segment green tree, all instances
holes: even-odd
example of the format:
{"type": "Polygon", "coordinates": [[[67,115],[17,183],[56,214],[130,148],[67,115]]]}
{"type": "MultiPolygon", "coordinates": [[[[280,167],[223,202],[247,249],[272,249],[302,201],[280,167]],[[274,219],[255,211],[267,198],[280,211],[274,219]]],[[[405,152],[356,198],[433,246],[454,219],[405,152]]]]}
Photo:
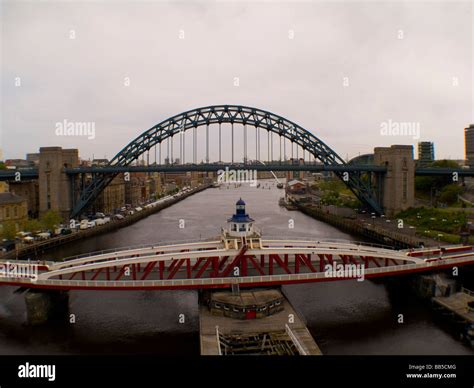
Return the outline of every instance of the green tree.
{"type": "MultiPolygon", "coordinates": [[[[431,192],[432,188],[439,190],[443,187],[452,183],[452,179],[450,175],[442,176],[420,176],[415,178],[415,189],[422,192],[429,193],[431,192]]],[[[456,169],[460,167],[457,162],[450,160],[440,160],[434,162],[429,165],[429,167],[438,168],[452,168],[456,169]]]]}
{"type": "Polygon", "coordinates": [[[452,204],[457,202],[458,200],[458,195],[462,192],[462,188],[458,185],[454,184],[450,184],[448,185],[443,187],[441,190],[439,198],[440,201],[448,204],[452,204]]]}
{"type": "Polygon", "coordinates": [[[56,226],[60,224],[62,220],[62,217],[55,211],[50,210],[44,214],[41,218],[40,221],[43,226],[45,229],[53,231],[54,230],[56,226]]]}
{"type": "Polygon", "coordinates": [[[42,229],[43,226],[39,220],[35,219],[28,219],[23,225],[23,230],[29,232],[34,232],[38,230],[42,229]]]}
{"type": "Polygon", "coordinates": [[[0,235],[1,234],[2,239],[10,240],[14,240],[16,236],[16,232],[17,232],[15,223],[11,221],[7,221],[2,224],[0,235]]]}

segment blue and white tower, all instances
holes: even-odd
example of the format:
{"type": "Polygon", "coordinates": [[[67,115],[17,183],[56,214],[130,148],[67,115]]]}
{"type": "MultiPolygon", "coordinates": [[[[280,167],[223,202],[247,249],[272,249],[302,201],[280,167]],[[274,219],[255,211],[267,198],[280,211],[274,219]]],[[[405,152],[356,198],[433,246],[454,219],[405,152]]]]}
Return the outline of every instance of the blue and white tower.
{"type": "Polygon", "coordinates": [[[226,234],[231,237],[252,237],[259,234],[253,224],[254,220],[246,213],[245,205],[246,206],[245,202],[240,198],[236,203],[236,212],[232,217],[228,219],[228,229],[226,234]]]}

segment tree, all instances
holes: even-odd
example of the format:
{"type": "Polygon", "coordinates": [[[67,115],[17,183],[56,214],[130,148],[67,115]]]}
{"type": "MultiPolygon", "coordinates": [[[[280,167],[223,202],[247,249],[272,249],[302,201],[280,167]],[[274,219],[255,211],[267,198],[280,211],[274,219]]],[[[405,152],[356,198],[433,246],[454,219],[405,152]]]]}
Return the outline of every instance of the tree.
{"type": "Polygon", "coordinates": [[[57,225],[61,223],[62,219],[62,217],[55,211],[50,210],[44,214],[41,218],[40,221],[41,223],[45,229],[53,231],[57,225]]]}
{"type": "Polygon", "coordinates": [[[15,223],[11,221],[7,221],[2,224],[1,232],[1,236],[3,239],[10,240],[14,240],[16,236],[16,232],[17,232],[15,223]]]}
{"type": "MultiPolygon", "coordinates": [[[[423,192],[430,194],[432,189],[438,190],[447,185],[452,184],[452,177],[449,175],[443,175],[441,176],[421,176],[415,177],[415,190],[423,192]]],[[[460,168],[457,162],[450,160],[439,160],[431,163],[429,167],[438,168],[452,168],[456,169],[460,168]]]]}
{"type": "Polygon", "coordinates": [[[458,201],[458,195],[462,192],[462,188],[458,185],[454,184],[450,184],[442,188],[439,198],[440,201],[448,204],[452,204],[458,201]]]}
{"type": "Polygon", "coordinates": [[[42,225],[40,221],[36,219],[28,219],[23,225],[23,230],[29,232],[34,232],[38,230],[41,230],[43,226],[42,225]]]}

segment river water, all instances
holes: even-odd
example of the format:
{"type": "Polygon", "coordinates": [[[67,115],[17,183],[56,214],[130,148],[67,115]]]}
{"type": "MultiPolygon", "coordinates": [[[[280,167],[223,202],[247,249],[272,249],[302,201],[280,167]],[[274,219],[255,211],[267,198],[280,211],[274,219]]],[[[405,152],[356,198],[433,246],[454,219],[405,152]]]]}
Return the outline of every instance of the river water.
{"type": "MultiPolygon", "coordinates": [[[[70,291],[70,311],[75,317],[75,323],[32,328],[25,324],[26,312],[23,294],[14,293],[14,287],[0,287],[0,354],[100,354],[123,353],[128,354],[199,355],[198,297],[195,291],[70,291]],[[184,322],[180,323],[180,314],[184,314],[184,322]]],[[[414,354],[474,354],[473,350],[462,344],[448,331],[434,322],[429,308],[406,291],[388,286],[380,282],[349,280],[345,281],[284,286],[284,291],[296,309],[301,313],[324,354],[356,355],[371,354],[405,355],[414,354]],[[397,323],[398,315],[403,313],[404,323],[397,323]]],[[[278,206],[278,200],[282,193],[270,180],[258,188],[248,186],[209,189],[188,198],[175,205],[125,228],[48,252],[47,257],[61,257],[116,247],[165,241],[212,237],[217,235],[235,209],[235,202],[241,197],[246,201],[249,214],[253,217],[265,236],[286,237],[311,237],[315,239],[355,239],[345,233],[296,211],[288,211],[278,206]]]]}

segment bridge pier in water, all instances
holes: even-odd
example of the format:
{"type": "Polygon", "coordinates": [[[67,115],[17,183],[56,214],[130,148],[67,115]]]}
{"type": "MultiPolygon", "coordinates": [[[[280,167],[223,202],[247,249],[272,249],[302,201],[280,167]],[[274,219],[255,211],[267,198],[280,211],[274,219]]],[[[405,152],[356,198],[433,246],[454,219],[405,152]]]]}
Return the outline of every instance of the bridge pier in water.
{"type": "Polygon", "coordinates": [[[201,355],[321,355],[322,353],[302,319],[295,310],[280,288],[272,288],[268,289],[248,289],[242,290],[237,294],[228,290],[200,291],[199,304],[200,346],[201,355]]]}
{"type": "Polygon", "coordinates": [[[25,299],[27,315],[27,323],[34,326],[43,324],[54,321],[58,322],[66,319],[69,312],[69,295],[68,291],[44,290],[38,290],[31,289],[25,293],[25,299]]]}

